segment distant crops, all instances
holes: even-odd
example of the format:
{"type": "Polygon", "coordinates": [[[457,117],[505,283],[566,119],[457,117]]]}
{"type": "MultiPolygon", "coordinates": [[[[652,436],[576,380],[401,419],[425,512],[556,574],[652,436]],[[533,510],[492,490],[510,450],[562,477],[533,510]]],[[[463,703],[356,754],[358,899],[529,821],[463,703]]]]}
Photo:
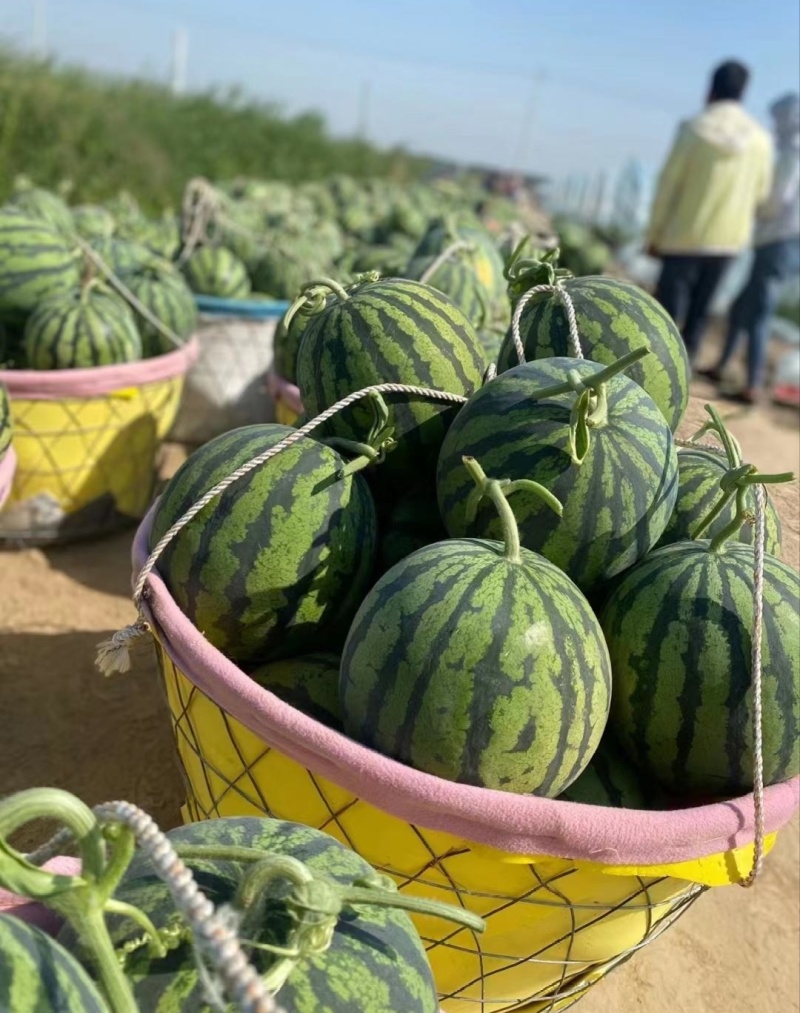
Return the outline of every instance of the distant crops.
{"type": "Polygon", "coordinates": [[[22,173],[42,186],[53,188],[69,183],[72,203],[102,200],[124,189],[131,190],[145,209],[177,206],[188,178],[199,175],[221,180],[239,175],[295,181],[321,178],[342,171],[354,176],[390,176],[401,181],[419,175],[426,163],[400,150],[384,151],[359,140],[335,140],[328,134],[324,120],[314,112],[287,119],[276,105],[248,99],[233,91],[174,96],[166,87],[149,81],[113,79],[24,57],[9,51],[0,51],[0,203],[8,195],[14,177],[22,173]]]}

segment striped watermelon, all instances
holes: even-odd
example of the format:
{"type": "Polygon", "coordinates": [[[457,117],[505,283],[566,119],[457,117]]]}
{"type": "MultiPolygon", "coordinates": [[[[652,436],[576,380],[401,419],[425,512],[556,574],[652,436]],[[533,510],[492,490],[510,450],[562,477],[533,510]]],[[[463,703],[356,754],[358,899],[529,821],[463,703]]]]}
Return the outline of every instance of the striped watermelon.
{"type": "MultiPolygon", "coordinates": [[[[306,437],[233,484],[197,516],[171,541],[160,558],[158,568],[178,605],[210,643],[238,662],[252,666],[313,651],[336,651],[344,640],[348,625],[371,581],[377,541],[374,503],[362,475],[336,477],[345,462],[335,451],[306,437]]],[[[166,486],[154,515],[151,546],[206,492],[229,473],[296,431],[287,426],[269,424],[243,427],[217,437],[193,453],[166,486]]]]}
{"type": "Polygon", "coordinates": [[[498,359],[503,342],[505,338],[506,328],[489,323],[478,330],[478,336],[484,350],[486,362],[496,364],[498,359]]]}
{"type": "Polygon", "coordinates": [[[78,234],[88,241],[110,238],[113,234],[117,225],[113,216],[105,207],[97,205],[81,205],[71,209],[73,227],[78,234]]]}
{"type": "Polygon", "coordinates": [[[584,772],[558,797],[562,800],[587,804],[618,808],[637,809],[649,808],[647,796],[637,770],[606,733],[584,772]]]}
{"type": "Polygon", "coordinates": [[[108,1007],[87,973],[73,955],[54,939],[37,927],[11,915],[0,913],[0,1010],[4,1013],[107,1013],[108,1007]]]}
{"type": "Polygon", "coordinates": [[[477,457],[489,473],[512,479],[533,479],[548,488],[563,503],[563,517],[556,516],[534,496],[522,490],[510,498],[523,545],[541,553],[567,573],[585,593],[593,593],[599,585],[630,566],[653,546],[665,529],[677,496],[677,457],[672,436],[659,410],[643,389],[622,375],[615,375],[604,384],[607,403],[598,398],[588,417],[588,450],[579,464],[572,446],[572,413],[580,396],[572,391],[534,400],[536,394],[563,381],[571,369],[579,377],[591,378],[602,370],[596,362],[557,358],[529,362],[499,375],[470,398],[455,419],[442,445],[437,474],[438,505],[450,536],[497,537],[501,528],[495,514],[484,503],[471,520],[467,513],[472,484],[460,463],[464,454],[477,457]]]}
{"type": "MultiPolygon", "coordinates": [[[[460,310],[445,296],[430,287],[410,280],[387,279],[363,282],[340,291],[308,322],[298,355],[297,378],[306,412],[312,417],[358,389],[384,382],[419,385],[466,396],[480,385],[484,367],[482,350],[474,329],[460,310]]],[[[381,469],[387,478],[419,478],[433,463],[455,409],[441,402],[399,394],[385,395],[398,444],[381,469]]],[[[361,441],[372,422],[372,411],[361,403],[335,415],[329,425],[336,436],[361,441]]]]}
{"type": "Polygon", "coordinates": [[[159,266],[165,270],[169,267],[146,247],[133,241],[116,237],[98,237],[91,242],[92,247],[99,256],[118,278],[125,282],[131,277],[149,268],[159,266]]]}
{"type": "MultiPolygon", "coordinates": [[[[679,478],[677,501],[671,518],[658,544],[660,546],[690,539],[698,523],[704,519],[721,497],[720,481],[729,471],[730,465],[724,458],[700,449],[679,449],[678,454],[679,478]]],[[[779,557],[781,550],[781,525],[779,516],[771,500],[767,497],[766,514],[766,552],[779,557]]],[[[702,533],[703,538],[712,538],[732,522],[736,514],[736,504],[734,499],[702,533]]],[[[738,538],[743,543],[752,545],[754,521],[749,518],[742,526],[738,538]]],[[[747,491],[747,501],[754,520],[756,507],[755,493],[752,488],[747,491]]]]}
{"type": "MultiPolygon", "coordinates": [[[[334,929],[330,945],[321,952],[300,959],[276,994],[277,1003],[291,1013],[437,1013],[438,1001],[432,974],[420,939],[407,913],[396,908],[363,902],[345,907],[334,929]]],[[[218,857],[227,848],[250,849],[265,856],[289,856],[327,888],[326,899],[355,884],[376,883],[376,873],[363,859],[325,833],[297,824],[272,819],[220,818],[175,829],[166,834],[175,849],[209,847],[218,857]]],[[[282,874],[280,886],[268,885],[243,907],[241,885],[253,864],[221,857],[203,858],[195,856],[185,859],[205,893],[216,905],[233,904],[243,914],[242,937],[286,948],[298,919],[305,923],[303,910],[287,900],[287,878],[282,874]]],[[[193,949],[186,942],[163,959],[152,957],[145,946],[139,946],[126,958],[125,971],[133,981],[138,1007],[148,1013],[207,1013],[207,993],[193,949]]],[[[145,858],[135,858],[114,897],[145,912],[159,929],[166,925],[175,910],[172,898],[145,858]]],[[[117,949],[141,936],[141,930],[130,919],[115,919],[111,937],[117,949]]],[[[265,949],[252,948],[249,956],[264,974],[277,959],[265,949]]]]}
{"type": "Polygon", "coordinates": [[[13,432],[13,425],[11,415],[8,393],[4,385],[0,383],[0,458],[4,455],[11,443],[13,432]]]}
{"type": "Polygon", "coordinates": [[[127,304],[111,290],[90,282],[81,289],[43,301],[28,318],[23,337],[25,362],[28,368],[46,370],[80,368],[119,364],[138,360],[141,356],[141,341],[133,315],[127,304]]]}
{"type": "Polygon", "coordinates": [[[74,231],[72,215],[68,206],[60,196],[50,191],[30,185],[26,183],[15,190],[5,207],[16,209],[33,218],[40,220],[61,233],[68,236],[74,231]]]}
{"type": "Polygon", "coordinates": [[[251,288],[250,280],[244,263],[227,248],[218,246],[204,246],[192,252],[184,267],[184,272],[190,288],[196,293],[231,299],[244,299],[250,294],[251,288]]]}
{"type": "Polygon", "coordinates": [[[45,222],[14,209],[0,209],[0,320],[13,325],[22,323],[36,306],[47,297],[63,294],[76,288],[80,280],[80,257],[67,238],[45,222]]]}
{"type": "Polygon", "coordinates": [[[472,247],[468,255],[479,280],[486,290],[492,308],[506,307],[508,301],[503,260],[491,234],[477,223],[463,223],[451,218],[440,218],[433,221],[422,238],[413,257],[435,256],[443,252],[456,241],[466,242],[472,247]]]}
{"type": "MultiPolygon", "coordinates": [[[[573,302],[584,356],[602,364],[610,364],[634,348],[649,347],[652,353],[633,365],[628,371],[630,378],[643,387],[655,401],[674,432],[683,416],[688,402],[690,371],[687,354],[680,334],[670,316],[648,293],[632,283],[605,277],[583,277],[563,279],[562,283],[573,302]]],[[[571,355],[567,317],[560,298],[550,293],[533,297],[523,311],[520,323],[520,332],[527,360],[571,355]]],[[[502,372],[519,364],[518,355],[509,329],[498,360],[498,370],[502,372]]],[[[524,286],[515,293],[522,295],[524,286]]]]}
{"type": "MultiPolygon", "coordinates": [[[[179,339],[187,339],[195,329],[197,318],[197,309],[193,294],[181,275],[167,266],[160,264],[152,264],[127,278],[125,283],[138,300],[162,323],[175,333],[179,339]]],[[[143,357],[148,358],[173,351],[176,346],[140,314],[136,313],[137,321],[142,341],[143,357]]]]}
{"type": "Polygon", "coordinates": [[[314,248],[307,249],[299,248],[297,243],[278,242],[262,252],[253,272],[253,285],[256,290],[267,294],[276,299],[294,299],[302,287],[311,280],[325,273],[325,264],[314,248]]]}
{"type": "MultiPolygon", "coordinates": [[[[453,538],[416,550],[381,577],[363,601],[350,630],[342,656],[340,690],[345,732],[369,747],[430,774],[461,783],[497,789],[556,797],[582,773],[600,741],[608,716],[612,673],[600,627],[587,601],[568,577],[538,554],[519,548],[513,516],[505,505],[501,509],[505,542],[453,538]]],[[[486,489],[496,506],[502,484],[488,482],[486,489]]]]}
{"type": "MultiPolygon", "coordinates": [[[[715,549],[711,541],[679,542],[655,551],[624,575],[602,611],[601,619],[614,671],[612,727],[636,767],[659,781],[668,792],[685,797],[739,796],[753,789],[751,640],[753,627],[753,549],[731,539],[715,549]]],[[[800,578],[795,571],[768,554],[765,559],[762,658],[764,761],[765,784],[777,783],[800,773],[800,578]]]]}
{"type": "Polygon", "coordinates": [[[259,667],[250,673],[253,680],[299,710],[327,726],[341,730],[341,718],[338,687],[340,659],[335,655],[320,653],[272,662],[259,667]]]}
{"type": "Polygon", "coordinates": [[[478,331],[483,327],[489,314],[489,293],[481,282],[471,261],[469,252],[463,249],[453,252],[430,273],[438,255],[417,256],[410,261],[403,272],[404,277],[419,281],[425,278],[425,283],[448,296],[460,309],[478,331]]]}

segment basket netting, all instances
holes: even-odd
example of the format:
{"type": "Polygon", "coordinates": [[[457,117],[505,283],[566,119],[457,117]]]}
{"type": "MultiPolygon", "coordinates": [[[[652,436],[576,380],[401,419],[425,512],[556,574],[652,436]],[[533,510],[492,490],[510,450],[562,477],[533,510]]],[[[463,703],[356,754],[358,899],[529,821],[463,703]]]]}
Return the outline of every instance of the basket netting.
{"type": "Polygon", "coordinates": [[[184,377],[174,377],[96,397],[50,400],[16,399],[12,402],[15,432],[14,443],[18,459],[13,488],[0,520],[0,540],[33,544],[97,535],[140,519],[149,507],[155,483],[158,451],[177,413],[184,377]]]}
{"type": "Polygon", "coordinates": [[[400,889],[459,904],[485,917],[488,929],[481,935],[428,918],[414,916],[433,967],[444,1013],[497,1013],[509,1009],[554,1013],[576,1004],[598,980],[673,923],[704,890],[699,886],[667,877],[617,876],[572,861],[547,858],[506,863],[497,854],[440,832],[408,824],[379,810],[271,748],[196,687],[156,645],[187,792],[186,819],[199,820],[237,815],[265,815],[300,822],[326,831],[396,880],[400,889]]]}

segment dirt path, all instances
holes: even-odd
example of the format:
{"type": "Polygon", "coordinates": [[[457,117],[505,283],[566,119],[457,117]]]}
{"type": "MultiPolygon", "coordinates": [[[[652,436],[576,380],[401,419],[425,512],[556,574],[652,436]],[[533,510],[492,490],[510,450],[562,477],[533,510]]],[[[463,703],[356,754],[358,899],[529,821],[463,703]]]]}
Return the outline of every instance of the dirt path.
{"type": "MultiPolygon", "coordinates": [[[[92,544],[0,554],[0,712],[5,720],[0,740],[0,795],[34,785],[55,785],[71,790],[91,804],[117,797],[136,801],[165,828],[178,824],[182,788],[175,762],[169,725],[151,649],[138,650],[134,672],[105,681],[92,666],[96,643],[135,617],[129,599],[130,531],[92,544]]],[[[794,1013],[800,1009],[800,836],[797,821],[782,834],[761,881],[752,892],[733,887],[717,890],[703,897],[676,927],[593,990],[580,1007],[581,1013],[794,1013]]],[[[796,413],[771,411],[752,413],[730,424],[746,455],[766,471],[800,470],[800,441],[796,413]]],[[[796,487],[776,491],[784,527],[784,559],[800,567],[800,529],[796,487]]],[[[27,847],[37,836],[30,832],[17,843],[27,847]]],[[[703,417],[700,405],[692,406],[692,422],[703,417]]]]}

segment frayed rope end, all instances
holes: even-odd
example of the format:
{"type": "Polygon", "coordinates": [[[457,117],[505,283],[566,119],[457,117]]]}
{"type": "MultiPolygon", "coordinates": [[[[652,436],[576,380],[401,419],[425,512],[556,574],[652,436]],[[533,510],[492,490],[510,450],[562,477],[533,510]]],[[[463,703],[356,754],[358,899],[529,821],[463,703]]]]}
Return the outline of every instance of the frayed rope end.
{"type": "Polygon", "coordinates": [[[114,633],[112,637],[98,644],[95,662],[96,666],[104,676],[110,676],[116,673],[127,673],[131,668],[130,644],[144,634],[149,629],[148,625],[142,618],[134,623],[114,633]]]}

